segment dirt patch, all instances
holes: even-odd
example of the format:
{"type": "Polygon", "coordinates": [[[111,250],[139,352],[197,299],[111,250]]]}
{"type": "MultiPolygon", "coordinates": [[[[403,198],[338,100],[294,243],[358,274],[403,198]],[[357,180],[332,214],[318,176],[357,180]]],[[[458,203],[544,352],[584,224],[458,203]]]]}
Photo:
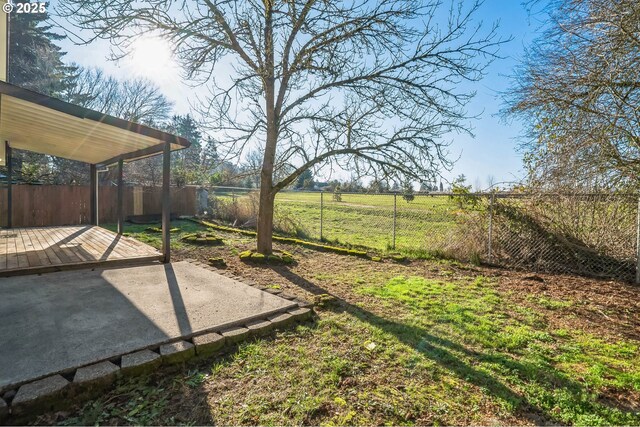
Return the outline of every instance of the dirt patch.
{"type": "Polygon", "coordinates": [[[541,280],[534,280],[531,274],[498,270],[491,272],[499,276],[500,290],[522,305],[533,306],[538,310],[544,310],[552,327],[570,329],[578,328],[596,334],[610,335],[635,340],[640,340],[640,287],[621,282],[585,278],[565,275],[536,274],[541,280]],[[567,304],[561,309],[565,314],[570,313],[574,315],[555,316],[557,309],[545,307],[544,301],[549,300],[567,304]],[[535,304],[536,300],[543,302],[535,304]]]}

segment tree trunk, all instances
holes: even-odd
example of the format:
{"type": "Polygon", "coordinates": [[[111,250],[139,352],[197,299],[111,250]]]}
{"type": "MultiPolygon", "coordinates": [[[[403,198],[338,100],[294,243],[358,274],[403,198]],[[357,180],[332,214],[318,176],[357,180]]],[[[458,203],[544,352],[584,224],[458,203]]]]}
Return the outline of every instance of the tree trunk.
{"type": "Polygon", "coordinates": [[[272,240],[273,224],[274,202],[275,197],[271,193],[271,185],[265,185],[264,180],[261,184],[260,195],[260,200],[257,225],[257,251],[266,255],[272,254],[272,240]]]}
{"type": "Polygon", "coordinates": [[[265,72],[264,83],[266,107],[266,122],[267,128],[264,157],[261,171],[260,198],[257,226],[257,251],[268,256],[272,252],[272,240],[274,205],[275,193],[273,193],[273,173],[276,153],[277,137],[277,120],[275,110],[275,88],[272,22],[272,2],[265,0],[265,72]]]}
{"type": "MultiPolygon", "coordinates": [[[[267,103],[267,134],[264,157],[261,171],[260,194],[257,227],[257,251],[266,255],[272,254],[272,243],[273,221],[275,193],[273,191],[273,174],[275,159],[277,140],[277,133],[275,125],[273,104],[267,103]]],[[[273,81],[271,85],[267,84],[267,100],[273,99],[273,81]]]]}

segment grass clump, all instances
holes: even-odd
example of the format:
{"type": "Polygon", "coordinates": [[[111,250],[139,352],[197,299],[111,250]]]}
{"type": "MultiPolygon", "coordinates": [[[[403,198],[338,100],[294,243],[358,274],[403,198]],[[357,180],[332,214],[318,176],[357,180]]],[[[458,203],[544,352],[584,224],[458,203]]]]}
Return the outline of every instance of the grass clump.
{"type": "Polygon", "coordinates": [[[223,240],[219,237],[212,233],[206,232],[197,232],[193,233],[190,233],[182,236],[181,240],[188,243],[202,245],[218,245],[223,243],[223,240]]]}

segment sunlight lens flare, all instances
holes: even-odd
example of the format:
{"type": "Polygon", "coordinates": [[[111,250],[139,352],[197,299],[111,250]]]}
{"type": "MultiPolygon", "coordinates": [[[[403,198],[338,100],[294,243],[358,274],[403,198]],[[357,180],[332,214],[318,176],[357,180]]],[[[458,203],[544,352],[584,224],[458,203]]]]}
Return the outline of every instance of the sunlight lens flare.
{"type": "Polygon", "coordinates": [[[165,83],[177,79],[177,65],[174,59],[171,47],[167,41],[159,37],[147,36],[143,36],[133,42],[131,54],[129,58],[129,65],[133,73],[139,77],[144,77],[158,83],[165,83]]]}

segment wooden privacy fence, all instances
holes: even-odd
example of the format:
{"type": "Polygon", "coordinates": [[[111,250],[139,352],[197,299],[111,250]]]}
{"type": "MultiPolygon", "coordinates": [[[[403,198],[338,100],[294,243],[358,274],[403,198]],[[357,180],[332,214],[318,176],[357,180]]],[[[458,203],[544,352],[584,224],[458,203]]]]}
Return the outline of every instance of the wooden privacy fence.
{"type": "MultiPolygon", "coordinates": [[[[86,224],[90,223],[90,186],[62,185],[14,185],[12,187],[12,198],[13,202],[12,217],[14,227],[25,227],[86,224]]],[[[161,214],[162,196],[162,187],[140,187],[126,186],[124,190],[124,216],[161,214]]],[[[189,186],[181,188],[171,187],[171,214],[180,215],[196,215],[196,187],[189,186]]],[[[99,223],[112,223],[117,221],[117,186],[99,186],[98,197],[98,207],[99,223]]],[[[4,186],[0,191],[0,226],[6,226],[7,220],[7,190],[4,186]]]]}

